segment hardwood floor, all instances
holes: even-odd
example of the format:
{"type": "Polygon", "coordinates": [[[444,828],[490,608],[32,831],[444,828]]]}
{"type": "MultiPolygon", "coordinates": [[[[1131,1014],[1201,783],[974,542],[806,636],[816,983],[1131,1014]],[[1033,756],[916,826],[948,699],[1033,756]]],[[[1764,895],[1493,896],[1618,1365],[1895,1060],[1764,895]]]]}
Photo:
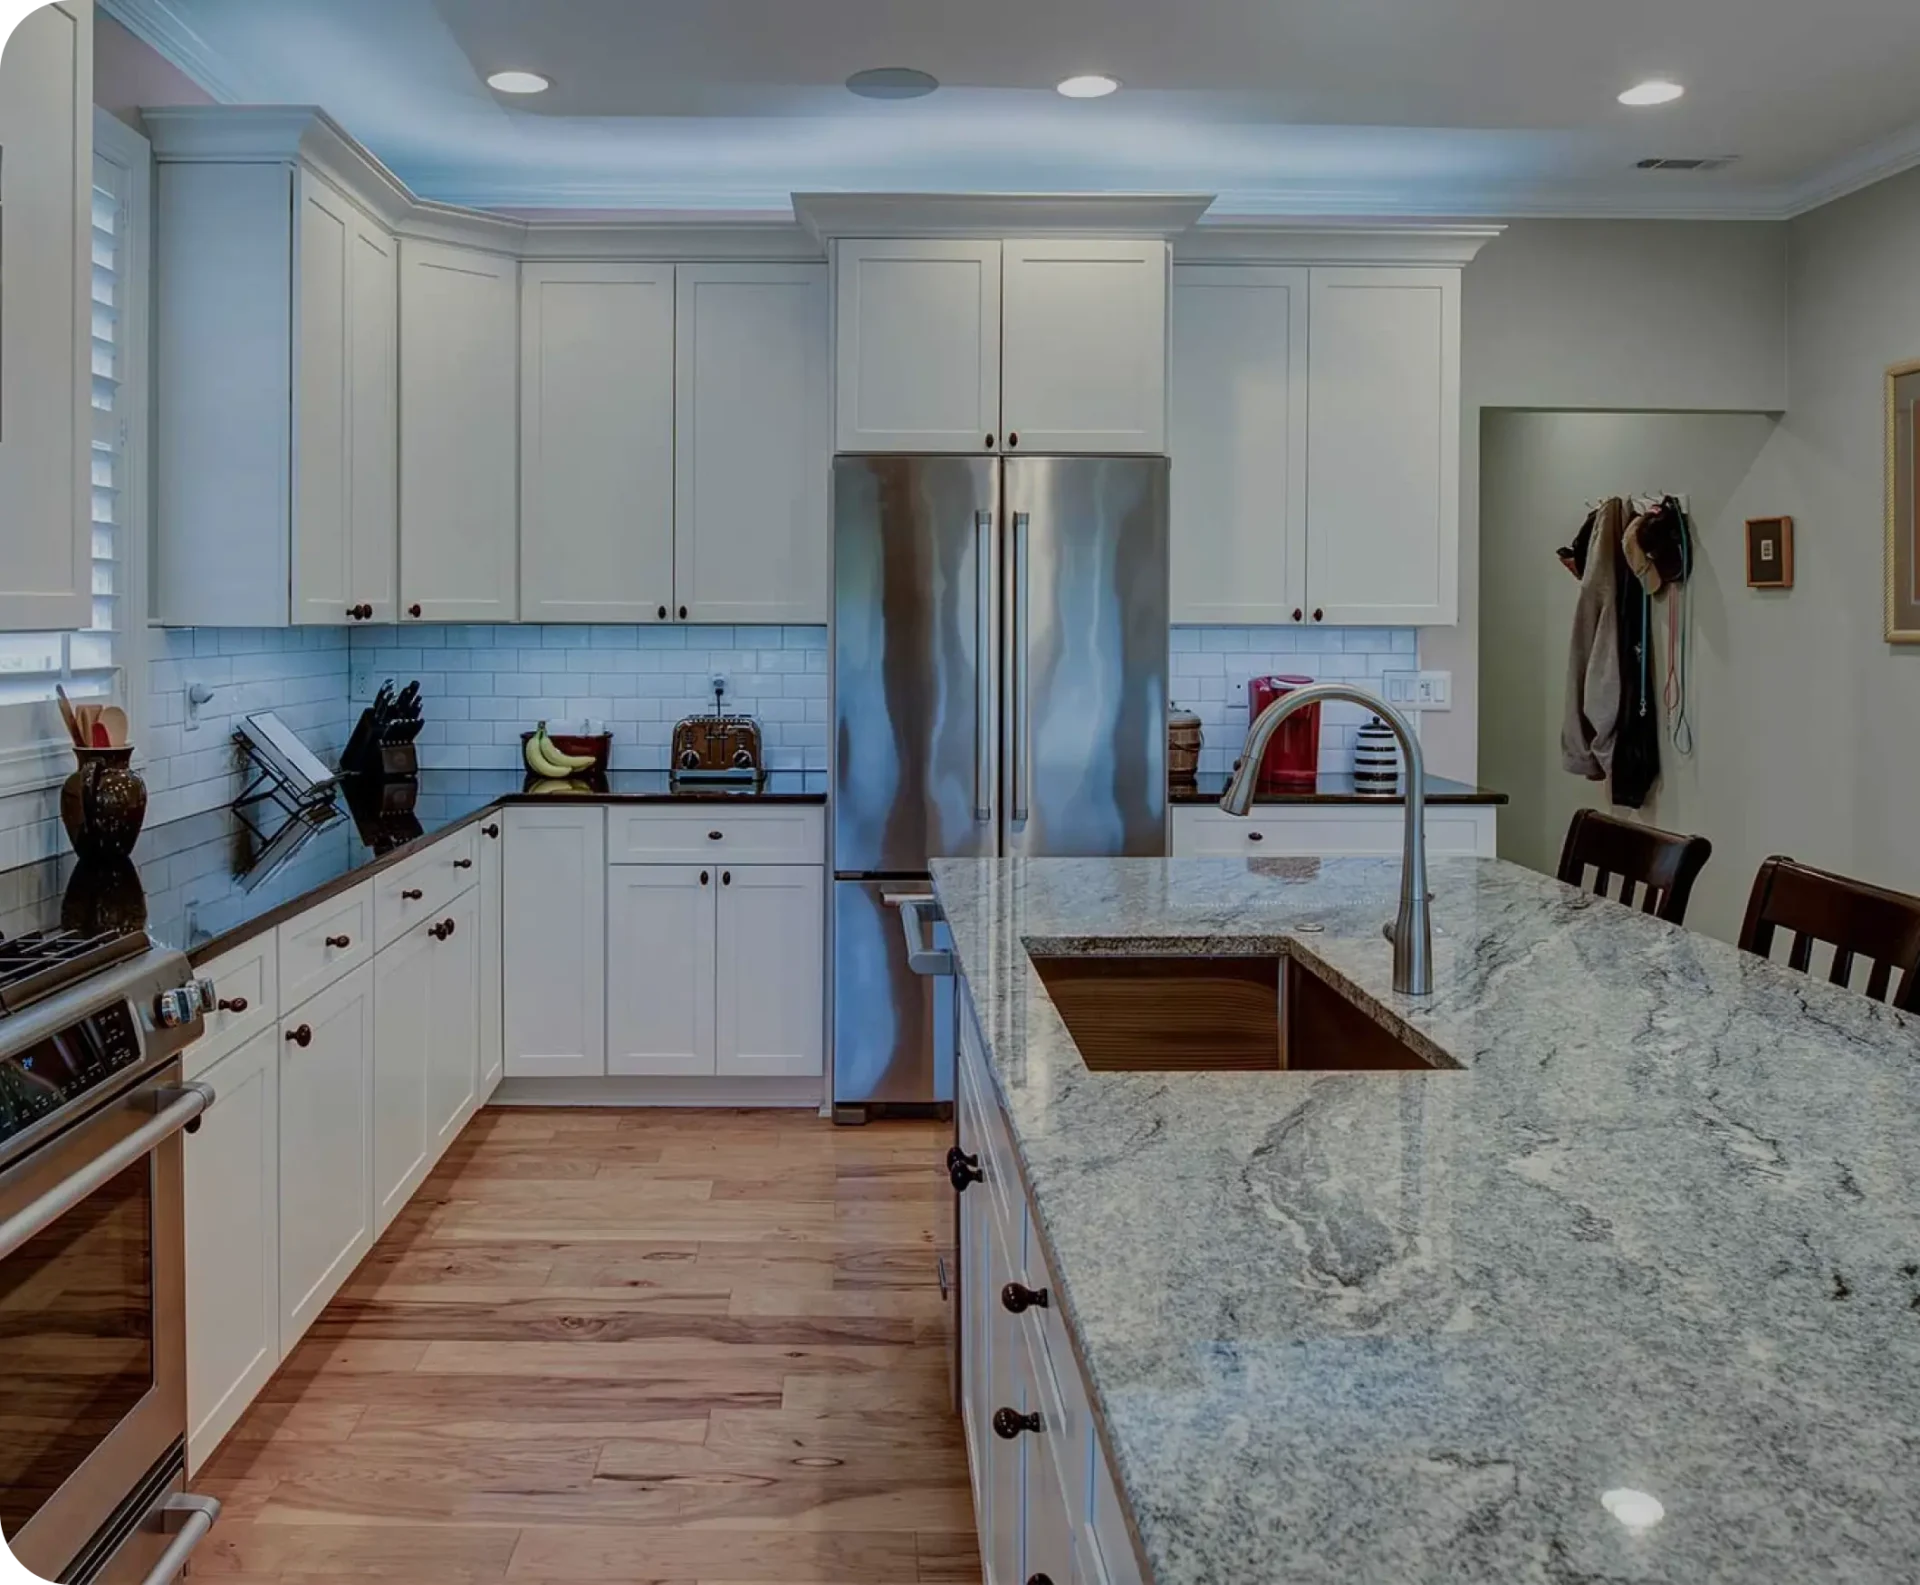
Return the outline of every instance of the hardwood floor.
{"type": "Polygon", "coordinates": [[[935,1233],[951,1218],[951,1190],[939,1165],[951,1129],[926,1123],[838,1129],[808,1113],[486,1110],[470,1127],[192,1484],[228,1504],[195,1569],[235,1585],[381,1579],[431,1585],[616,1581],[626,1585],[898,1585],[981,1580],[963,1440],[949,1403],[944,1306],[934,1272],[935,1233]]]}

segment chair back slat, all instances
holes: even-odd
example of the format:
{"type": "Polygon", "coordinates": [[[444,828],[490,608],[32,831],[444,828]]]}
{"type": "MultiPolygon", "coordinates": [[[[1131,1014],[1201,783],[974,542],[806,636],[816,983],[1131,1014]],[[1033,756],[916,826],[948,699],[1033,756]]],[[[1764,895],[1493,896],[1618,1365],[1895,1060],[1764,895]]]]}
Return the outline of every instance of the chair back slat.
{"type": "Polygon", "coordinates": [[[1557,872],[1560,881],[1580,888],[1589,867],[1596,871],[1595,894],[1607,898],[1613,877],[1620,877],[1618,901],[1630,908],[1640,894],[1642,911],[1676,924],[1683,923],[1693,883],[1711,855],[1711,845],[1705,838],[1684,836],[1619,820],[1594,810],[1582,810],[1575,813],[1568,829],[1557,872]]]}
{"type": "Polygon", "coordinates": [[[1797,971],[1810,972],[1815,942],[1833,947],[1830,983],[1849,987],[1860,958],[1871,964],[1865,994],[1909,1011],[1920,1012],[1920,899],[1777,857],[1768,858],[1756,876],[1740,938],[1741,947],[1762,956],[1770,955],[1777,929],[1791,931],[1794,940],[1786,964],[1797,971]]]}

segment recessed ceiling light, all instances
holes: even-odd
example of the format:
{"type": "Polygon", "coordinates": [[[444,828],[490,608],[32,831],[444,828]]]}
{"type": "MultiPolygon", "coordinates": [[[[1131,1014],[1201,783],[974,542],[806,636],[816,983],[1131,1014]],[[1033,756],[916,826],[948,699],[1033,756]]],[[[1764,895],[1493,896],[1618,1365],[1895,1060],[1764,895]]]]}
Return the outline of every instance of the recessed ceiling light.
{"type": "Polygon", "coordinates": [[[1665,79],[1648,79],[1631,87],[1617,95],[1620,104],[1637,107],[1652,106],[1671,102],[1681,97],[1685,91],[1681,84],[1665,79]]]}
{"type": "Polygon", "coordinates": [[[540,74],[524,70],[504,70],[491,74],[487,79],[488,85],[497,91],[510,94],[536,94],[547,91],[551,85],[550,79],[540,74]]]}
{"type": "Polygon", "coordinates": [[[848,90],[858,96],[878,100],[912,99],[932,94],[939,86],[938,80],[927,72],[905,67],[884,67],[863,70],[855,73],[846,80],[848,90]]]}
{"type": "Polygon", "coordinates": [[[1114,78],[1099,74],[1086,74],[1068,77],[1057,84],[1057,91],[1065,97],[1077,99],[1089,99],[1107,96],[1117,91],[1121,84],[1114,78]]]}

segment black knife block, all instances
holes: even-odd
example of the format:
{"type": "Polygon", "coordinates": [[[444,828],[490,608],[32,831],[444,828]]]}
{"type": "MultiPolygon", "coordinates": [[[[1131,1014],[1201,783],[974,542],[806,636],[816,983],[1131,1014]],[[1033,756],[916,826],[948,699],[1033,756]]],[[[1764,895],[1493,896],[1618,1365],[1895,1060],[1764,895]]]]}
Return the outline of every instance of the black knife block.
{"type": "Polygon", "coordinates": [[[383,780],[415,777],[419,771],[414,741],[380,742],[372,711],[363,710],[341,759],[341,770],[346,773],[383,780]]]}

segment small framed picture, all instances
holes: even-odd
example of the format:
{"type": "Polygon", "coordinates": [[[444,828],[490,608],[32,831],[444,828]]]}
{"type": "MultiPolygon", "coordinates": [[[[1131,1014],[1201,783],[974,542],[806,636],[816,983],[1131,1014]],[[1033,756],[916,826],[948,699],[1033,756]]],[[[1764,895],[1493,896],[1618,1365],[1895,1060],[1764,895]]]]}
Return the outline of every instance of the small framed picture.
{"type": "Polygon", "coordinates": [[[1746,519],[1746,541],[1747,585],[1756,588],[1790,588],[1794,585],[1793,522],[1791,516],[1746,519]]]}

